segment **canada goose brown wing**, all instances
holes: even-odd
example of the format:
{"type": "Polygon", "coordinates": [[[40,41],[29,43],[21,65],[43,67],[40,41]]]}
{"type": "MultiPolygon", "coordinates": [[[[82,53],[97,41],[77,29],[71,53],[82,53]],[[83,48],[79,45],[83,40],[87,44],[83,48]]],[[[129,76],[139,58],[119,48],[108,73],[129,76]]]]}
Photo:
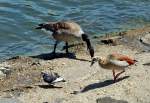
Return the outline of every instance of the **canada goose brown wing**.
{"type": "Polygon", "coordinates": [[[60,34],[63,33],[71,35],[78,37],[81,37],[82,33],[83,35],[84,33],[81,27],[79,27],[81,26],[76,23],[72,21],[68,21],[64,22],[59,22],[55,24],[57,25],[56,28],[59,28],[57,30],[60,34]]]}
{"type": "Polygon", "coordinates": [[[40,29],[45,28],[43,29],[49,30],[55,33],[62,34],[62,33],[71,34],[78,37],[82,37],[80,36],[84,33],[81,27],[79,27],[81,26],[76,23],[72,21],[68,21],[62,22],[64,21],[60,22],[50,22],[37,25],[39,26],[35,29],[40,29]]]}
{"type": "Polygon", "coordinates": [[[61,29],[66,29],[66,30],[70,29],[70,25],[69,25],[65,22],[46,22],[48,23],[43,23],[39,24],[37,28],[35,29],[44,29],[49,30],[53,32],[54,32],[61,29]]]}
{"type": "Polygon", "coordinates": [[[67,30],[71,29],[70,25],[68,23],[64,22],[57,22],[51,25],[53,26],[51,27],[55,28],[53,29],[57,31],[58,30],[64,29],[67,30]]]}

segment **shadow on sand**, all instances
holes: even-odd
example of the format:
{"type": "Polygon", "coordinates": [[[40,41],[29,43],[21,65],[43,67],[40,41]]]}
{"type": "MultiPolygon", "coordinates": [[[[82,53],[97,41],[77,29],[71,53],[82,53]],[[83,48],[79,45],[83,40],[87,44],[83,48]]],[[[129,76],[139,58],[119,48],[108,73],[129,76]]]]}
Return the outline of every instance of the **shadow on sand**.
{"type": "MultiPolygon", "coordinates": [[[[106,80],[106,81],[92,84],[88,85],[81,90],[81,93],[86,92],[93,89],[100,88],[108,86],[112,84],[114,84],[113,80],[106,80]]],[[[119,82],[125,79],[129,78],[129,76],[124,76],[126,77],[119,78],[115,83],[119,82]]]]}
{"type": "Polygon", "coordinates": [[[63,87],[60,87],[52,85],[36,85],[39,86],[41,88],[47,89],[54,88],[58,88],[59,89],[63,87]]]}
{"type": "Polygon", "coordinates": [[[81,59],[77,58],[76,57],[74,53],[67,53],[69,54],[63,53],[54,53],[56,54],[52,53],[46,53],[44,54],[37,55],[33,56],[31,56],[29,57],[36,58],[46,60],[50,60],[58,58],[66,58],[78,60],[83,61],[92,62],[90,61],[85,59],[81,59]]]}
{"type": "Polygon", "coordinates": [[[117,100],[113,98],[109,97],[102,97],[104,98],[100,98],[96,99],[96,103],[129,103],[127,101],[123,100],[117,100]]]}

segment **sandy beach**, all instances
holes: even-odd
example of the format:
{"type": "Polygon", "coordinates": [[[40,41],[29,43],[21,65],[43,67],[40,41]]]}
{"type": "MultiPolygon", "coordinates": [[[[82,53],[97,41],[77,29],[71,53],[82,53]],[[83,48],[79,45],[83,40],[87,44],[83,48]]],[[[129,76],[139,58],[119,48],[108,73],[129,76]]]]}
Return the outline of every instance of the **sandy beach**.
{"type": "MultiPolygon", "coordinates": [[[[87,51],[86,52],[86,47],[80,47],[82,46],[76,47],[71,49],[71,51],[75,52],[75,56],[71,53],[69,57],[62,53],[58,53],[57,58],[53,58],[52,54],[42,54],[39,56],[34,56],[30,57],[26,56],[18,56],[2,62],[0,66],[8,66],[11,70],[11,74],[7,77],[1,78],[0,83],[0,100],[3,103],[10,103],[11,99],[16,103],[45,103],[43,102],[52,103],[94,103],[98,102],[98,99],[102,100],[104,98],[108,98],[114,100],[114,103],[150,103],[150,51],[149,53],[150,47],[150,27],[146,27],[144,28],[117,33],[115,36],[109,35],[102,37],[97,37],[91,38],[95,48],[95,56],[105,56],[111,53],[115,52],[123,54],[128,55],[134,58],[138,61],[135,65],[129,67],[124,74],[121,75],[119,80],[115,83],[112,82],[113,77],[111,71],[100,68],[97,63],[92,67],[90,67],[90,63],[91,59],[87,51]],[[42,70],[49,71],[58,72],[61,76],[65,78],[66,82],[62,83],[57,83],[55,86],[57,87],[52,87],[43,82],[39,72],[44,71],[42,70]],[[115,100],[120,100],[120,102],[115,102],[115,100]],[[112,42],[106,42],[110,40],[112,42]]],[[[108,103],[107,100],[109,99],[105,99],[104,101],[99,103],[108,103]]]]}

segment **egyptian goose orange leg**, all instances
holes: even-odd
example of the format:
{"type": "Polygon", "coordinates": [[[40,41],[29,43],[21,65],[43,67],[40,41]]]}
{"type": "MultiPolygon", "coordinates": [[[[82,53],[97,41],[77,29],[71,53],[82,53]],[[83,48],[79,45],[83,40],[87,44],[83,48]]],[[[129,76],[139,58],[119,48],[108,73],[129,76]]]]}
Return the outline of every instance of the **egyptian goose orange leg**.
{"type": "Polygon", "coordinates": [[[115,83],[117,79],[121,74],[125,72],[125,70],[124,70],[119,73],[115,75],[115,70],[113,68],[113,72],[114,82],[115,83]]]}

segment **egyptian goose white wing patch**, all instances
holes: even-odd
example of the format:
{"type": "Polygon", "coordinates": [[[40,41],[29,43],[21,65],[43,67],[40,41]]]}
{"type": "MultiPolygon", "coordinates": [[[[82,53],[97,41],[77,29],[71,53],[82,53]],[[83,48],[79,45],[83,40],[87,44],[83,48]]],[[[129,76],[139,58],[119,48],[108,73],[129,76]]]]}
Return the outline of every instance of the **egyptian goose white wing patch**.
{"type": "Polygon", "coordinates": [[[114,60],[110,60],[111,63],[118,66],[125,67],[129,66],[128,62],[124,61],[114,60]]]}

